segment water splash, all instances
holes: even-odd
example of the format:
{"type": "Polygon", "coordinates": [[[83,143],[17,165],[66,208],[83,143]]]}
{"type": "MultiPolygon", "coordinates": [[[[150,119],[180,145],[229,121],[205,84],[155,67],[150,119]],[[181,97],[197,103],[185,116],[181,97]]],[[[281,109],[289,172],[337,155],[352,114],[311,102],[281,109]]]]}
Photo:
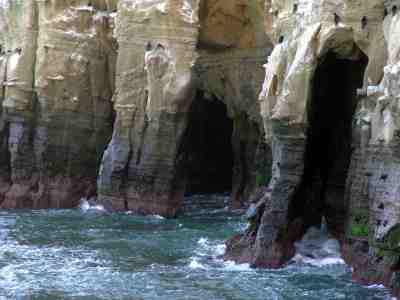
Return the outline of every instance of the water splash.
{"type": "Polygon", "coordinates": [[[103,205],[97,204],[94,200],[90,199],[88,200],[85,198],[81,198],[79,206],[79,209],[83,211],[84,212],[94,211],[95,212],[106,212],[106,211],[103,205]]]}
{"type": "Polygon", "coordinates": [[[189,264],[189,268],[192,269],[198,269],[207,270],[207,267],[201,263],[199,262],[197,258],[192,258],[189,264]]]}
{"type": "Polygon", "coordinates": [[[345,264],[345,263],[341,256],[340,247],[339,241],[335,239],[327,232],[325,220],[320,228],[311,227],[304,236],[302,240],[296,243],[295,242],[296,250],[296,254],[292,260],[297,263],[303,263],[308,264],[319,267],[329,265],[341,264],[345,264]]]}
{"type": "MultiPolygon", "coordinates": [[[[223,261],[222,255],[225,250],[224,241],[235,233],[244,221],[239,216],[231,217],[219,214],[195,217],[183,217],[177,220],[159,220],[151,216],[129,216],[122,214],[107,216],[96,214],[92,217],[81,218],[83,213],[80,209],[66,210],[0,212],[0,299],[128,299],[161,300],[190,299],[247,299],[295,299],[299,300],[322,299],[342,299],[391,300],[388,290],[378,287],[363,287],[351,281],[350,269],[342,264],[327,268],[301,264],[296,264],[277,270],[252,269],[249,265],[223,261]]],[[[83,207],[89,210],[98,203],[82,201],[83,207]]]]}
{"type": "Polygon", "coordinates": [[[235,272],[245,272],[256,271],[249,266],[251,265],[247,263],[241,264],[236,263],[232,261],[227,261],[225,262],[224,263],[224,268],[222,268],[226,271],[235,272]]]}
{"type": "Polygon", "coordinates": [[[165,217],[158,215],[152,215],[153,218],[160,220],[165,220],[165,217]]]}

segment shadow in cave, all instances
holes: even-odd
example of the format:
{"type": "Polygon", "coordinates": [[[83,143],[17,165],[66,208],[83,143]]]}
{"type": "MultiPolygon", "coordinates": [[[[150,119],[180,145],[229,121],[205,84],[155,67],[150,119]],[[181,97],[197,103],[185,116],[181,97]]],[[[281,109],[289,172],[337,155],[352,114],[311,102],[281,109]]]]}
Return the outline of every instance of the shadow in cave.
{"type": "Polygon", "coordinates": [[[323,216],[325,217],[330,231],[339,237],[344,231],[344,220],[346,212],[345,193],[345,184],[352,151],[351,145],[352,121],[358,102],[356,90],[363,86],[363,76],[369,59],[354,45],[357,55],[347,58],[340,57],[333,51],[328,52],[321,61],[316,70],[313,81],[311,98],[308,103],[307,111],[308,117],[307,140],[304,161],[304,171],[301,183],[294,195],[289,212],[289,217],[292,221],[300,216],[303,220],[305,230],[311,226],[320,226],[323,216]]]}
{"type": "Polygon", "coordinates": [[[183,174],[186,185],[186,196],[190,196],[196,194],[218,194],[231,192],[232,188],[233,156],[232,145],[233,121],[228,117],[226,105],[214,97],[205,98],[203,91],[198,91],[190,109],[188,124],[179,152],[183,174]]]}

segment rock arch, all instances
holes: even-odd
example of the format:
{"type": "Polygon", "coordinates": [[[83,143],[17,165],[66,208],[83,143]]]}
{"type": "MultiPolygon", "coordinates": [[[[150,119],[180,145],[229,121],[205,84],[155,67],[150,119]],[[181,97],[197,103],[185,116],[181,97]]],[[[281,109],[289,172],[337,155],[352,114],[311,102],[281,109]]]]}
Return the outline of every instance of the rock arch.
{"type": "MultiPolygon", "coordinates": [[[[329,219],[331,230],[343,235],[346,203],[344,197],[345,184],[351,152],[351,133],[353,116],[357,106],[357,89],[363,86],[365,69],[369,59],[355,43],[352,29],[348,27],[331,27],[322,28],[317,25],[304,33],[294,58],[286,75],[282,76],[278,71],[289,62],[274,61],[266,66],[267,71],[264,92],[261,96],[263,111],[268,117],[265,129],[273,150],[273,172],[270,184],[271,194],[267,197],[264,212],[257,218],[252,220],[252,227],[243,235],[232,239],[228,244],[227,258],[250,262],[255,266],[268,267],[279,267],[294,254],[294,243],[310,226],[320,224],[322,215],[329,219]],[[322,169],[324,181],[316,179],[322,169]],[[330,161],[340,162],[333,167],[330,161]],[[284,82],[276,82],[277,78],[283,78],[284,82]],[[344,156],[337,155],[342,151],[344,156]],[[329,77],[331,72],[335,77],[329,77]]],[[[287,45],[277,45],[273,53],[282,53],[287,45]]],[[[276,54],[283,60],[285,56],[276,54]]]]}
{"type": "Polygon", "coordinates": [[[362,53],[355,43],[349,40],[347,47],[331,48],[319,59],[313,78],[310,97],[308,101],[307,110],[308,124],[306,134],[306,140],[304,162],[304,170],[301,183],[294,196],[289,211],[289,218],[294,220],[299,216],[303,216],[305,229],[311,226],[319,226],[323,215],[326,219],[330,230],[338,235],[343,235],[347,204],[345,202],[345,187],[352,150],[352,131],[353,119],[358,103],[357,89],[362,87],[365,69],[368,63],[368,57],[362,53]],[[337,51],[339,50],[346,48],[345,52],[337,51]]]}

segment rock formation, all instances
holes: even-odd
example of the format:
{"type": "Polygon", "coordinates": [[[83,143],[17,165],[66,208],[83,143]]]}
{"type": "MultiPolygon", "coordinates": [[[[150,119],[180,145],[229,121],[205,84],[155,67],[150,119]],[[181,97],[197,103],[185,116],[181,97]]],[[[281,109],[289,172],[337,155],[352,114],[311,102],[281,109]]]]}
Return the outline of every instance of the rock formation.
{"type": "Polygon", "coordinates": [[[256,150],[260,140],[259,130],[261,122],[259,111],[258,95],[261,89],[263,74],[262,64],[266,59],[270,45],[264,30],[264,7],[262,1],[247,2],[243,1],[170,1],[120,1],[115,35],[119,45],[119,53],[116,71],[116,90],[114,96],[116,118],[113,137],[105,152],[98,181],[99,200],[118,210],[128,209],[141,213],[156,213],[174,217],[181,207],[186,185],[191,190],[213,191],[207,180],[221,180],[221,184],[233,190],[234,205],[240,205],[253,189],[255,182],[254,164],[256,150]],[[215,136],[217,129],[221,137],[215,136]]]}
{"type": "Polygon", "coordinates": [[[248,215],[251,225],[245,233],[234,237],[228,243],[227,258],[250,263],[257,267],[280,267],[293,256],[295,242],[325,217],[330,232],[340,240],[344,257],[354,268],[354,278],[366,283],[384,283],[400,294],[400,180],[400,126],[399,122],[400,78],[400,0],[28,0],[1,0],[0,5],[0,86],[0,205],[4,208],[59,208],[76,206],[80,198],[94,196],[109,208],[147,214],[154,213],[172,217],[180,213],[185,193],[193,194],[230,192],[232,207],[241,207],[251,203],[248,215]]]}
{"type": "Polygon", "coordinates": [[[268,187],[271,192],[257,197],[258,203],[252,206],[251,225],[246,233],[234,237],[228,243],[227,258],[263,267],[280,267],[294,255],[294,244],[311,226],[320,225],[322,217],[326,218],[329,230],[340,239],[344,257],[354,268],[354,278],[365,283],[383,283],[399,294],[399,274],[400,258],[399,221],[398,138],[397,109],[399,98],[399,73],[400,51],[398,1],[327,1],[271,1],[269,12],[273,14],[272,24],[267,31],[275,46],[265,67],[266,75],[260,98],[260,106],[267,143],[271,145],[273,161],[271,180],[268,187]]]}
{"type": "Polygon", "coordinates": [[[91,7],[84,0],[79,6],[77,1],[24,1],[1,1],[0,20],[0,34],[2,50],[0,60],[1,82],[2,90],[0,98],[1,105],[0,130],[1,151],[0,155],[1,175],[0,197],[2,208],[59,208],[76,206],[81,196],[94,192],[100,159],[111,135],[113,116],[111,101],[114,89],[115,63],[117,53],[112,31],[115,16],[112,12],[115,8],[116,3],[101,1],[92,1],[91,7]]]}

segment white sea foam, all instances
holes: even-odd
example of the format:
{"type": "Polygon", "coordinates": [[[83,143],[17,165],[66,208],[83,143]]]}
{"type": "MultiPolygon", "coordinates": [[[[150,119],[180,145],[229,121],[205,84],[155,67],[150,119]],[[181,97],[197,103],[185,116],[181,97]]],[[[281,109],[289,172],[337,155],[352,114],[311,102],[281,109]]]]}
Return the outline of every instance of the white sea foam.
{"type": "Polygon", "coordinates": [[[200,256],[206,256],[211,257],[215,259],[218,258],[224,254],[226,249],[226,245],[223,243],[217,243],[209,241],[207,238],[201,237],[197,242],[198,246],[200,247],[196,249],[196,253],[200,256]]]}
{"type": "Polygon", "coordinates": [[[205,246],[207,244],[208,240],[208,239],[203,237],[199,239],[197,243],[203,246],[205,246]]]}
{"type": "Polygon", "coordinates": [[[194,269],[200,269],[205,270],[208,268],[197,260],[199,259],[195,257],[194,257],[192,258],[191,259],[191,260],[189,264],[189,268],[194,269]]]}
{"type": "Polygon", "coordinates": [[[313,227],[308,230],[303,239],[295,244],[296,248],[296,254],[292,260],[297,263],[303,263],[311,265],[320,267],[329,265],[344,264],[345,263],[341,256],[340,249],[340,245],[338,241],[332,237],[327,233],[326,227],[324,223],[321,229],[313,227]]]}
{"type": "Polygon", "coordinates": [[[306,257],[299,254],[296,254],[294,258],[292,260],[295,262],[299,263],[303,263],[314,266],[319,267],[321,267],[331,265],[345,264],[344,260],[342,258],[338,257],[315,258],[306,257]]]}
{"type": "Polygon", "coordinates": [[[245,271],[247,272],[252,271],[250,264],[238,264],[233,261],[226,261],[225,260],[223,269],[226,271],[239,272],[237,271],[241,272],[245,271]]]}
{"type": "Polygon", "coordinates": [[[90,206],[89,202],[85,199],[81,199],[80,202],[79,208],[84,211],[85,211],[89,210],[90,206]]]}
{"type": "Polygon", "coordinates": [[[82,211],[86,212],[91,211],[95,211],[104,212],[105,210],[104,206],[103,205],[90,203],[86,198],[82,198],[80,201],[79,207],[82,211]]]}
{"type": "Polygon", "coordinates": [[[221,256],[225,253],[226,249],[226,245],[224,244],[219,244],[217,245],[214,246],[215,253],[214,251],[215,255],[220,256],[221,256]]]}
{"type": "Polygon", "coordinates": [[[385,286],[381,284],[373,284],[366,287],[369,289],[385,289],[385,286]]]}

